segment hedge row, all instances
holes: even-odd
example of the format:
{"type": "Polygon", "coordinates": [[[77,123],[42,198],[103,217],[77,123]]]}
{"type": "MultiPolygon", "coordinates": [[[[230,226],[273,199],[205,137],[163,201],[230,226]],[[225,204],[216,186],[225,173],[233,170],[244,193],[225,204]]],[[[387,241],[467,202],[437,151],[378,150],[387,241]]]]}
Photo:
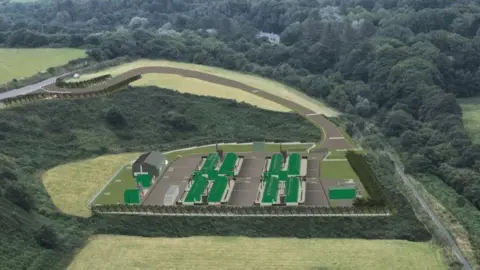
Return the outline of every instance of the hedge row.
{"type": "Polygon", "coordinates": [[[380,207],[376,206],[368,207],[363,206],[359,207],[310,207],[306,206],[284,207],[271,207],[249,206],[243,207],[226,205],[216,206],[195,206],[175,205],[171,206],[155,205],[113,204],[111,205],[95,205],[91,207],[92,212],[98,214],[121,213],[162,213],[171,214],[176,213],[180,215],[191,214],[211,214],[228,216],[229,215],[249,215],[254,214],[262,216],[277,215],[301,214],[307,216],[313,214],[383,214],[390,213],[386,207],[380,207]]]}
{"type": "Polygon", "coordinates": [[[101,90],[93,92],[83,92],[61,93],[53,93],[41,92],[23,95],[5,99],[2,101],[7,107],[12,105],[19,104],[23,104],[41,99],[53,98],[58,99],[68,99],[83,98],[100,95],[110,94],[119,90],[128,85],[128,84],[141,78],[141,75],[137,75],[126,79],[107,87],[101,90]]]}
{"type": "Polygon", "coordinates": [[[103,82],[112,77],[109,73],[105,75],[100,76],[90,79],[81,81],[71,82],[65,82],[63,79],[59,78],[56,81],[56,86],[60,88],[85,88],[95,84],[103,82]]]}
{"type": "Polygon", "coordinates": [[[369,199],[365,200],[366,199],[357,200],[354,205],[375,206],[373,205],[381,206],[385,206],[387,203],[386,197],[383,189],[375,174],[368,163],[363,154],[352,151],[347,151],[346,156],[349,163],[353,169],[360,179],[364,187],[369,195],[369,199]]]}

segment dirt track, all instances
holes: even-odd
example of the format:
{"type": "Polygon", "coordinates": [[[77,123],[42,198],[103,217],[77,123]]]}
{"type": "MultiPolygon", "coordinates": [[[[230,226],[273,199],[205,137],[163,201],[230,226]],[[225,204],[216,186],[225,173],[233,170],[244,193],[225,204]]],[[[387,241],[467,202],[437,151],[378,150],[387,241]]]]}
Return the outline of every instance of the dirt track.
{"type": "Polygon", "coordinates": [[[321,147],[332,149],[347,149],[353,147],[345,140],[343,135],[337,127],[322,115],[301,105],[291,101],[239,82],[214,75],[196,71],[177,68],[167,67],[153,66],[134,69],[121,74],[103,83],[86,88],[76,89],[70,89],[58,88],[55,84],[51,84],[44,87],[45,91],[52,91],[66,93],[87,93],[100,91],[111,85],[122,81],[133,76],[138,75],[154,73],[169,74],[173,74],[198,79],[212,83],[231,87],[239,89],[280,104],[292,110],[306,118],[318,126],[322,127],[325,136],[321,147]]]}

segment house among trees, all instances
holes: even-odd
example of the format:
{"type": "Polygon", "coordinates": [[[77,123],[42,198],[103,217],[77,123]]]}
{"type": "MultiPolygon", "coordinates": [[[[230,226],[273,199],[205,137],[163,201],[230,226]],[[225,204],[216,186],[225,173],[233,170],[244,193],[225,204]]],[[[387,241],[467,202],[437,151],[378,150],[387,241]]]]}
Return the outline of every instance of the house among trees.
{"type": "Polygon", "coordinates": [[[133,163],[132,168],[133,177],[135,178],[137,174],[141,174],[147,172],[153,179],[159,176],[167,166],[168,162],[165,157],[164,154],[157,151],[152,151],[141,155],[137,160],[133,163]]]}

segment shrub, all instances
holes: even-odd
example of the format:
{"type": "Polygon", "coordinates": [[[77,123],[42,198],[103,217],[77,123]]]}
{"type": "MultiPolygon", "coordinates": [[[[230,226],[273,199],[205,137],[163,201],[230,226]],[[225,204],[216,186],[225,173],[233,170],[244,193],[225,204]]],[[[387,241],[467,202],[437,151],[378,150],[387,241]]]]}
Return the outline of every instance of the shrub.
{"type": "Polygon", "coordinates": [[[33,201],[29,193],[28,194],[25,188],[25,187],[18,184],[9,184],[5,190],[5,197],[11,202],[19,206],[25,210],[30,211],[33,206],[33,201]]]}
{"type": "Polygon", "coordinates": [[[36,232],[35,237],[36,242],[43,247],[50,249],[55,249],[58,245],[58,237],[56,231],[51,227],[46,225],[42,225],[42,227],[36,232]]]}
{"type": "Polygon", "coordinates": [[[127,122],[121,111],[116,107],[110,107],[105,114],[105,119],[108,124],[115,128],[122,128],[126,127],[127,123],[127,122]]]}

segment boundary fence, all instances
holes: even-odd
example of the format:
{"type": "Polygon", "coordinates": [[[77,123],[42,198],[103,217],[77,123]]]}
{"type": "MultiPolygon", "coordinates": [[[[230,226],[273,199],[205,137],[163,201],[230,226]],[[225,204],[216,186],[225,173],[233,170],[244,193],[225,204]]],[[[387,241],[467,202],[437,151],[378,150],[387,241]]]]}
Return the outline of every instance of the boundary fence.
{"type": "Polygon", "coordinates": [[[165,216],[199,216],[222,217],[230,216],[247,217],[293,217],[291,216],[304,217],[320,216],[327,217],[370,217],[374,216],[381,217],[387,217],[392,215],[388,208],[384,207],[327,207],[305,206],[284,207],[266,206],[268,207],[256,206],[234,206],[230,205],[212,206],[195,206],[177,205],[173,206],[153,205],[138,205],[116,204],[114,205],[108,205],[92,206],[91,211],[96,214],[119,215],[165,216]]]}

